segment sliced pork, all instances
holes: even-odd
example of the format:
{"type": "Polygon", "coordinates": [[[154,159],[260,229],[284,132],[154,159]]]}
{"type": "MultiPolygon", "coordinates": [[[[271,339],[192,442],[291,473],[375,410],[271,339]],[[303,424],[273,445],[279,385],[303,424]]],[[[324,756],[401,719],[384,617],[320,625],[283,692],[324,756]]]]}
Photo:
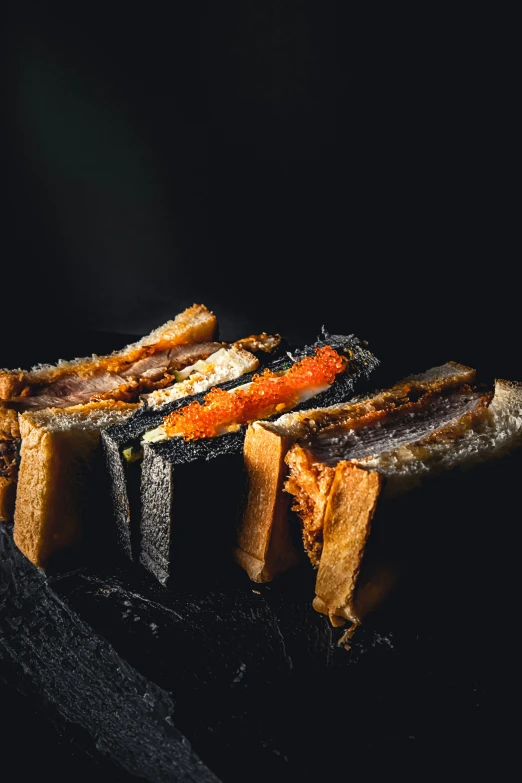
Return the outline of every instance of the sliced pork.
{"type": "Polygon", "coordinates": [[[396,449],[402,445],[418,441],[454,421],[460,420],[463,416],[476,410],[488,402],[491,396],[467,389],[456,391],[443,395],[428,396],[427,400],[407,404],[388,412],[382,411],[341,426],[327,427],[314,436],[304,441],[302,445],[310,450],[312,461],[325,465],[334,466],[341,460],[365,459],[396,449]]]}
{"type": "Polygon", "coordinates": [[[111,399],[127,401],[133,401],[141,394],[146,393],[174,381],[174,373],[210,355],[220,349],[221,343],[206,342],[197,344],[176,346],[145,357],[140,357],[119,373],[103,368],[87,373],[72,372],[63,374],[48,384],[27,388],[26,393],[10,401],[19,404],[25,409],[42,409],[48,407],[67,407],[95,400],[111,399]]]}

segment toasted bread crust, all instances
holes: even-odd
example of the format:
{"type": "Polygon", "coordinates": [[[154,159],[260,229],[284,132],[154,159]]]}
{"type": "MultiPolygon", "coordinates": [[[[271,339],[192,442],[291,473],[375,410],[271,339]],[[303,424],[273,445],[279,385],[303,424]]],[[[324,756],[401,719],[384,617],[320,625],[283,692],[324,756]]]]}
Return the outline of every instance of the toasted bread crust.
{"type": "Polygon", "coordinates": [[[81,541],[83,530],[83,495],[88,487],[91,467],[99,452],[100,429],[106,418],[135,410],[139,406],[109,401],[22,414],[20,418],[20,430],[22,438],[20,466],[14,518],[14,540],[18,547],[30,561],[44,569],[56,553],[81,541]]]}
{"type": "Polygon", "coordinates": [[[239,565],[245,569],[252,580],[256,582],[270,581],[280,572],[287,569],[299,559],[291,539],[288,521],[288,497],[281,491],[286,471],[284,460],[289,441],[257,424],[247,430],[244,446],[244,461],[248,483],[248,498],[245,514],[238,530],[235,558],[239,565]]]}
{"type": "Polygon", "coordinates": [[[364,470],[344,460],[338,464],[329,494],[324,518],[323,535],[323,547],[316,582],[316,592],[317,598],[313,604],[316,609],[328,615],[335,626],[347,619],[358,624],[361,619],[356,609],[355,594],[364,553],[382,484],[382,480],[378,473],[364,470]]]}
{"type": "Polygon", "coordinates": [[[22,459],[24,468],[19,475],[15,515],[14,539],[17,546],[31,562],[40,567],[44,567],[52,554],[54,540],[59,547],[75,543],[80,538],[80,525],[74,509],[57,496],[54,485],[54,480],[63,470],[67,470],[66,445],[46,431],[26,420],[22,425],[22,459]],[[59,508],[64,520],[60,526],[58,516],[59,508]]]}
{"type": "Polygon", "coordinates": [[[0,400],[8,400],[18,395],[24,387],[24,379],[25,375],[23,371],[9,371],[5,370],[0,372],[0,400]]]}
{"type": "Polygon", "coordinates": [[[372,564],[364,561],[366,568],[365,580],[359,578],[370,528],[382,482],[378,473],[366,471],[345,460],[335,468],[313,463],[308,452],[298,445],[294,445],[287,454],[286,461],[290,469],[290,475],[284,489],[295,497],[293,509],[299,513],[303,527],[303,542],[311,562],[319,567],[316,585],[315,609],[329,616],[333,625],[340,625],[348,619],[357,625],[364,615],[376,606],[392,585],[395,575],[390,564],[372,564]]]}

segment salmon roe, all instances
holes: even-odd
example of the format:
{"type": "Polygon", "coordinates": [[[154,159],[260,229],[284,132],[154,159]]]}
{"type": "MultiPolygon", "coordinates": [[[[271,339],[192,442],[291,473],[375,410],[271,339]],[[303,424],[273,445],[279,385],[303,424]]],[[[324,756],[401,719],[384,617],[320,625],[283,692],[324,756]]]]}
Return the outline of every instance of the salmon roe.
{"type": "Polygon", "coordinates": [[[267,369],[261,374],[254,375],[251,383],[246,389],[238,388],[230,392],[217,388],[212,389],[205,397],[203,403],[193,402],[180,410],[172,413],[164,419],[165,429],[168,437],[182,435],[187,441],[214,436],[227,427],[239,426],[260,419],[265,419],[275,414],[290,410],[300,401],[301,394],[308,389],[332,384],[336,376],[345,369],[348,360],[329,346],[317,348],[314,356],[307,357],[296,363],[282,375],[278,375],[267,369]]]}

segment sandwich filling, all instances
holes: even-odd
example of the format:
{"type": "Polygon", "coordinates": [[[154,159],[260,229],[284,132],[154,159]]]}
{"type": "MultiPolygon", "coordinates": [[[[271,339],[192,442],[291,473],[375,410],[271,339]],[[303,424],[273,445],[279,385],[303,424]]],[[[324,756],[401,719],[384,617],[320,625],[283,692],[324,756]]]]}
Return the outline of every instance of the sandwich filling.
{"type": "Polygon", "coordinates": [[[203,343],[180,345],[158,350],[159,345],[143,347],[134,361],[128,359],[109,362],[105,360],[93,369],[64,372],[46,383],[27,384],[11,402],[18,403],[25,409],[41,409],[49,407],[58,407],[62,408],[93,401],[116,400],[129,402],[135,400],[142,394],[175,382],[176,378],[175,373],[199,360],[205,359],[221,347],[220,343],[207,342],[203,343]]]}
{"type": "Polygon", "coordinates": [[[12,440],[0,440],[0,477],[8,479],[16,479],[18,468],[18,441],[12,440]]]}
{"type": "Polygon", "coordinates": [[[143,397],[150,407],[155,408],[174,400],[206,391],[217,384],[232,380],[257,369],[259,365],[259,361],[251,352],[243,349],[236,344],[229,348],[222,348],[204,360],[200,360],[176,373],[177,382],[167,388],[155,391],[143,397]]]}
{"type": "Polygon", "coordinates": [[[328,389],[347,366],[347,358],[342,356],[329,346],[316,349],[315,355],[306,357],[279,374],[266,370],[253,378],[251,383],[229,390],[214,388],[206,396],[203,403],[194,402],[167,416],[161,426],[145,434],[144,441],[153,442],[181,436],[187,441],[215,437],[230,432],[238,431],[240,427],[253,421],[267,418],[286,411],[328,389]]]}
{"type": "Polygon", "coordinates": [[[0,478],[15,480],[18,472],[19,450],[19,443],[20,435],[17,412],[12,409],[0,406],[0,478]]]}
{"type": "MultiPolygon", "coordinates": [[[[89,357],[67,361],[60,360],[56,365],[38,365],[28,372],[20,370],[0,370],[0,400],[10,400],[20,398],[45,396],[61,398],[77,391],[76,385],[70,390],[69,385],[72,379],[79,379],[84,382],[90,380],[93,387],[91,394],[108,391],[119,386],[127,376],[140,377],[146,371],[148,362],[153,357],[164,357],[172,349],[199,344],[213,340],[217,327],[217,318],[202,305],[194,305],[176,316],[174,320],[168,321],[137,342],[106,356],[93,355],[89,357]]],[[[83,396],[81,399],[69,400],[69,404],[88,402],[83,396]]],[[[82,387],[79,391],[87,391],[82,387]]]]}
{"type": "Polygon", "coordinates": [[[475,411],[484,404],[485,396],[468,388],[443,395],[427,395],[418,402],[409,402],[396,408],[388,414],[385,409],[353,421],[348,421],[343,425],[333,425],[322,430],[315,436],[304,441],[303,445],[310,450],[313,462],[334,467],[341,460],[357,460],[373,457],[401,446],[422,439],[453,421],[475,411]]]}
{"type": "MultiPolygon", "coordinates": [[[[31,374],[25,376],[16,396],[10,398],[10,402],[25,410],[39,410],[50,407],[64,408],[80,404],[110,400],[134,403],[140,397],[171,386],[181,380],[183,371],[187,368],[192,368],[199,362],[203,362],[223,348],[223,343],[215,342],[185,343],[176,345],[160,343],[145,345],[124,356],[102,357],[94,364],[86,364],[56,371],[46,382],[31,379],[31,374]]],[[[256,351],[271,352],[279,343],[281,338],[263,333],[245,338],[237,343],[238,348],[248,347],[249,355],[256,351]]],[[[158,398],[157,404],[161,404],[161,394],[158,398]]]]}

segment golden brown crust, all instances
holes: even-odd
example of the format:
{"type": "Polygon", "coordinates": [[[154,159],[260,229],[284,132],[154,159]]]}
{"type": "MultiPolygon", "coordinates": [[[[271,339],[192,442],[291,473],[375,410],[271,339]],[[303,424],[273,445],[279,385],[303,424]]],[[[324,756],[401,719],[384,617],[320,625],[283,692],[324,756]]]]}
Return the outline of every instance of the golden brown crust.
{"type": "Polygon", "coordinates": [[[61,437],[55,438],[53,434],[31,424],[28,418],[22,425],[23,440],[21,454],[24,468],[21,472],[18,483],[15,517],[14,540],[18,547],[32,563],[43,568],[48,562],[55,548],[71,545],[80,539],[81,527],[77,513],[66,497],[60,497],[55,490],[54,480],[57,476],[66,474],[69,468],[66,447],[69,433],[59,433],[61,437]]]}
{"type": "Polygon", "coordinates": [[[21,458],[14,518],[14,540],[18,547],[30,561],[44,569],[55,554],[79,542],[83,536],[84,516],[84,501],[87,493],[97,488],[90,485],[91,469],[95,459],[100,458],[100,422],[112,414],[135,410],[139,406],[110,401],[22,414],[19,419],[22,439],[21,458]]]}
{"type": "Polygon", "coordinates": [[[138,409],[142,404],[142,402],[137,402],[129,403],[124,401],[112,400],[93,401],[82,403],[64,408],[47,408],[40,411],[28,412],[20,415],[19,422],[21,423],[23,419],[29,419],[38,423],[42,423],[55,417],[68,417],[74,414],[86,418],[93,413],[101,414],[105,412],[107,413],[118,412],[124,413],[138,409]]]}
{"type": "Polygon", "coordinates": [[[309,452],[298,445],[294,445],[287,454],[286,461],[290,469],[290,475],[284,489],[295,497],[293,508],[301,518],[305,548],[313,564],[319,566],[314,604],[317,611],[327,614],[333,625],[342,625],[347,619],[358,624],[362,617],[376,606],[388,592],[395,579],[393,564],[364,560],[364,553],[381,484],[381,478],[377,473],[363,470],[349,462],[343,461],[334,468],[312,462],[309,452]]]}
{"type": "Polygon", "coordinates": [[[316,592],[317,598],[314,604],[316,609],[328,615],[335,625],[345,619],[358,623],[361,619],[355,604],[355,593],[365,550],[383,479],[376,472],[366,471],[346,461],[342,461],[336,467],[324,517],[323,536],[323,548],[316,581],[316,592]]]}
{"type": "Polygon", "coordinates": [[[18,420],[18,413],[14,410],[1,405],[0,406],[0,440],[11,440],[19,438],[20,436],[18,420]]]}
{"type": "Polygon", "coordinates": [[[291,539],[287,512],[289,500],[281,490],[286,471],[284,459],[289,442],[280,436],[267,430],[259,423],[248,428],[244,446],[244,459],[248,482],[248,499],[244,515],[238,527],[235,557],[238,564],[246,570],[252,580],[258,582],[270,581],[280,572],[287,569],[299,559],[291,539]]]}
{"type": "Polygon", "coordinates": [[[25,374],[21,371],[0,371],[0,400],[8,400],[19,395],[24,387],[24,380],[25,374]]]}
{"type": "Polygon", "coordinates": [[[449,361],[444,365],[421,374],[408,376],[396,385],[409,384],[417,388],[429,389],[432,391],[441,391],[465,384],[471,384],[475,382],[476,376],[476,369],[453,361],[449,361]],[[437,376],[433,377],[433,373],[442,368],[447,368],[448,371],[437,376]],[[449,371],[450,367],[452,371],[449,371]]]}

